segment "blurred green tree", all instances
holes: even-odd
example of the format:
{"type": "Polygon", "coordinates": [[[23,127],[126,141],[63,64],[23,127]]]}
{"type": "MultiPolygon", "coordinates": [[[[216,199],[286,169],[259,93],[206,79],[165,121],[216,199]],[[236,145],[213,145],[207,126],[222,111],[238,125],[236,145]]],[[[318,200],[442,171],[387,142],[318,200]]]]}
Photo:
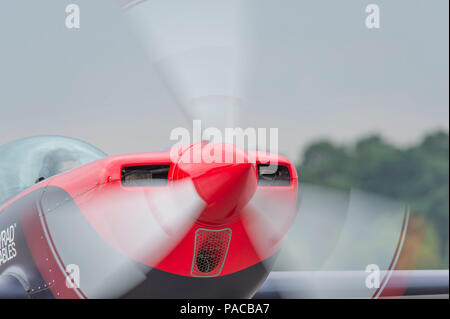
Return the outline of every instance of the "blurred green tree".
{"type": "Polygon", "coordinates": [[[421,143],[405,148],[399,148],[387,142],[377,135],[362,138],[353,146],[334,145],[331,141],[321,140],[313,143],[307,147],[302,156],[298,170],[300,174],[301,181],[336,188],[345,189],[356,188],[376,193],[407,202],[411,207],[412,211],[422,213],[430,223],[430,233],[436,233],[438,247],[433,247],[441,256],[440,263],[434,267],[448,267],[449,231],[449,136],[447,132],[439,131],[426,135],[421,143]]]}

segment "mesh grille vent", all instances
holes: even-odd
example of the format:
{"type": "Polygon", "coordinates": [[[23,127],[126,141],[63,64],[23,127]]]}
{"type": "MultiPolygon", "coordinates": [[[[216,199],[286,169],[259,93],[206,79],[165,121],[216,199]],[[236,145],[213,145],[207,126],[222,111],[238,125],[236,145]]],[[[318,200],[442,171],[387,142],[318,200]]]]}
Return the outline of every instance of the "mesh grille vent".
{"type": "Polygon", "coordinates": [[[230,228],[219,230],[213,230],[200,228],[196,230],[195,239],[195,244],[192,265],[191,275],[195,277],[212,277],[217,276],[221,273],[227,254],[232,232],[230,228]]]}

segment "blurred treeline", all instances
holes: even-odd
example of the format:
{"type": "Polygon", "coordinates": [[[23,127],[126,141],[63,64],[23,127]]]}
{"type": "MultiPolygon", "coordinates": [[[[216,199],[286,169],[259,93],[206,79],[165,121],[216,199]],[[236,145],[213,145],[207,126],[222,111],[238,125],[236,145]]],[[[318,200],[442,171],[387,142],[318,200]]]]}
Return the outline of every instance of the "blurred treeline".
{"type": "Polygon", "coordinates": [[[420,143],[406,148],[399,148],[389,143],[377,135],[361,138],[353,146],[338,145],[328,140],[320,140],[309,145],[303,154],[298,170],[303,182],[343,189],[355,188],[383,195],[406,202],[414,213],[423,215],[427,223],[424,241],[416,268],[449,268],[449,136],[447,132],[437,131],[424,137],[420,143]]]}

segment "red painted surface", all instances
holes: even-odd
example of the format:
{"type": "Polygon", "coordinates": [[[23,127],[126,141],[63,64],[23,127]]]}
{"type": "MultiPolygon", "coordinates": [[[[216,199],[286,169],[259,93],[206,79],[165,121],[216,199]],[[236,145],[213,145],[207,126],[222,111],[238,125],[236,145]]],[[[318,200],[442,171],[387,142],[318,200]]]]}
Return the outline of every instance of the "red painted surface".
{"type": "MultiPolygon", "coordinates": [[[[46,185],[58,186],[68,192],[94,229],[108,244],[136,261],[176,274],[190,276],[194,247],[195,232],[199,227],[213,229],[232,228],[232,236],[226,260],[221,275],[226,275],[249,267],[271,256],[280,249],[282,239],[286,233],[294,217],[297,197],[297,176],[294,166],[284,158],[278,158],[279,164],[288,166],[291,174],[291,184],[287,186],[272,187],[268,186],[258,187],[256,163],[208,163],[203,160],[198,163],[188,163],[184,157],[186,150],[181,148],[175,161],[170,159],[170,150],[159,152],[122,155],[105,158],[53,177],[34,187],[42,187],[46,185]],[[137,244],[132,241],[134,229],[126,221],[141,217],[141,214],[153,214],[150,204],[145,210],[128,210],[117,204],[117,200],[131,200],[154,199],[162,187],[170,190],[178,181],[191,178],[198,194],[207,205],[196,220],[192,221],[181,240],[169,250],[165,251],[168,247],[162,247],[160,252],[149,254],[141,251],[138,253],[132,249],[137,244]],[[247,205],[257,190],[286,204],[289,210],[283,210],[277,217],[284,230],[264,244],[264,250],[256,249],[244,226],[244,221],[258,223],[259,216],[257,210],[247,205]],[[153,164],[171,164],[167,186],[143,187],[123,187],[121,181],[121,169],[127,166],[148,165],[153,164]]],[[[247,154],[234,147],[225,147],[222,155],[232,152],[234,157],[239,153],[246,158],[251,155],[257,158],[257,162],[265,162],[269,159],[276,159],[274,155],[255,153],[247,154]]],[[[40,247],[37,243],[31,245],[34,258],[39,259],[50,254],[47,248],[40,247]]],[[[33,242],[38,237],[42,236],[42,231],[35,220],[36,227],[28,224],[29,241],[33,242]]],[[[54,288],[62,292],[62,278],[58,278],[54,288]]],[[[45,275],[46,280],[52,281],[52,277],[45,275]]],[[[262,232],[260,238],[265,238],[266,234],[262,232]]],[[[56,268],[55,260],[50,267],[56,268]]]]}

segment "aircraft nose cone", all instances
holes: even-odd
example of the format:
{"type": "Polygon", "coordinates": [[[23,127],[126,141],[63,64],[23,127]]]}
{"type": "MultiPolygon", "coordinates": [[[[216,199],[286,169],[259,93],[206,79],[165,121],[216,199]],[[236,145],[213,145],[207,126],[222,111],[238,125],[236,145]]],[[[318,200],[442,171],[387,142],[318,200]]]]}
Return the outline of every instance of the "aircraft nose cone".
{"type": "Polygon", "coordinates": [[[199,220],[216,224],[219,224],[232,221],[239,216],[237,214],[250,200],[253,196],[256,190],[256,173],[253,165],[249,163],[235,163],[213,168],[208,170],[202,175],[194,179],[194,184],[199,194],[205,201],[208,205],[205,210],[200,216],[199,220]]]}
{"type": "Polygon", "coordinates": [[[227,144],[199,144],[194,146],[183,154],[178,164],[178,168],[182,173],[191,177],[198,193],[207,204],[207,206],[198,218],[199,222],[218,225],[233,222],[239,217],[239,213],[247,204],[253,196],[257,187],[257,171],[255,163],[250,163],[247,156],[244,151],[233,145],[227,144]],[[201,150],[203,155],[209,154],[210,156],[202,156],[199,162],[199,156],[194,162],[195,152],[201,150]],[[211,162],[211,154],[213,154],[215,160],[211,162]]]}

